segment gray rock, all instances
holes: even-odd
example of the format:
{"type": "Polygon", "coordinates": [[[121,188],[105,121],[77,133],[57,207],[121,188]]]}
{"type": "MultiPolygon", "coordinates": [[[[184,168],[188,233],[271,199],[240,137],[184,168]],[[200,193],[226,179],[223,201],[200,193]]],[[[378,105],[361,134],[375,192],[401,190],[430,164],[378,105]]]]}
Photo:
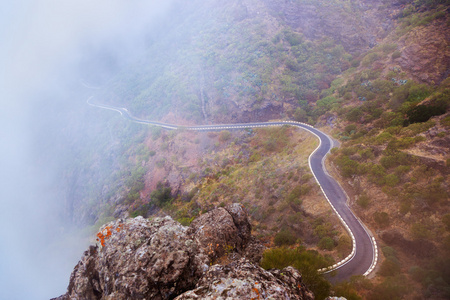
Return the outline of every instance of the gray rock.
{"type": "Polygon", "coordinates": [[[284,295],[288,295],[290,299],[309,299],[304,297],[310,295],[302,283],[300,274],[294,268],[288,268],[282,271],[266,271],[252,263],[260,260],[263,247],[250,235],[251,229],[247,214],[241,204],[234,204],[223,208],[219,208],[199,217],[188,227],[183,226],[169,217],[157,218],[151,221],[140,217],[108,223],[101,228],[99,234],[99,246],[90,246],[72,272],[67,293],[55,299],[81,299],[85,300],[98,299],[172,299],[180,295],[178,299],[197,299],[206,295],[226,295],[231,298],[248,299],[259,293],[277,299],[284,299],[284,295]],[[209,266],[222,257],[226,257],[227,266],[215,265],[209,266]]]}
{"type": "Polygon", "coordinates": [[[199,299],[314,299],[313,294],[307,290],[302,282],[302,277],[296,269],[290,267],[280,270],[267,271],[258,266],[254,265],[244,258],[225,266],[217,265],[212,266],[204,276],[199,281],[195,289],[184,293],[177,297],[176,300],[199,299]]]}

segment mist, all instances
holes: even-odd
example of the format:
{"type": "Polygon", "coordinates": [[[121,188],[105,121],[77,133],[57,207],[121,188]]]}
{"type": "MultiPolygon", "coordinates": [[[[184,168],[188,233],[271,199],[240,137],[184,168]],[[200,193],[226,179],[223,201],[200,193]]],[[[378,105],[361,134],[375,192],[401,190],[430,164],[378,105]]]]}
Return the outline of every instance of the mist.
{"type": "Polygon", "coordinates": [[[148,37],[158,30],[159,21],[167,15],[172,5],[171,1],[139,1],[103,0],[99,1],[71,0],[60,1],[56,0],[20,0],[4,3],[0,15],[0,36],[2,43],[0,50],[0,93],[1,97],[0,126],[1,145],[0,152],[0,205],[0,299],[48,299],[63,294],[67,288],[70,273],[89,243],[66,216],[64,200],[66,188],[59,179],[63,159],[67,159],[65,143],[69,140],[68,132],[83,135],[89,127],[89,122],[80,114],[79,121],[77,114],[83,111],[88,93],[80,82],[88,83],[95,86],[104,84],[123,65],[139,56],[149,41],[148,37]],[[86,126],[77,128],[82,123],[86,126]]]}

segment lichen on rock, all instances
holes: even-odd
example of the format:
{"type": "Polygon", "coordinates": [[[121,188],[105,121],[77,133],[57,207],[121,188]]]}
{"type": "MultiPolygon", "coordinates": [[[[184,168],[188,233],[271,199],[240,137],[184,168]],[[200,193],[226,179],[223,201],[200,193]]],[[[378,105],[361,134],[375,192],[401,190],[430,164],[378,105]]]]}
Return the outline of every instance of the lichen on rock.
{"type": "Polygon", "coordinates": [[[183,226],[170,217],[158,218],[150,220],[139,217],[132,219],[120,220],[104,225],[100,230],[107,228],[121,228],[111,233],[102,245],[90,246],[72,272],[67,293],[55,299],[173,299],[178,296],[178,299],[223,298],[258,299],[258,296],[269,296],[273,299],[285,299],[284,294],[291,299],[311,299],[312,295],[303,285],[300,274],[293,267],[282,271],[265,271],[254,263],[261,257],[262,247],[251,236],[251,228],[246,211],[240,204],[233,204],[223,208],[219,208],[203,215],[193,222],[190,227],[183,226]],[[225,265],[213,264],[224,256],[228,257],[225,265]]]}

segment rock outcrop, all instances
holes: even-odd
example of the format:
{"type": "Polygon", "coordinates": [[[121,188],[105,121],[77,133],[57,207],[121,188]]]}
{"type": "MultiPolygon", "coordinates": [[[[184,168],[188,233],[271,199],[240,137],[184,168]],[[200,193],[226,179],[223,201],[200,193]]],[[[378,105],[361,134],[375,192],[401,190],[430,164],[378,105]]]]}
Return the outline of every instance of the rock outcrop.
{"type": "Polygon", "coordinates": [[[195,289],[184,293],[176,298],[176,300],[201,299],[223,299],[227,298],[232,299],[313,299],[312,293],[306,289],[302,282],[301,274],[295,268],[289,267],[282,270],[276,270],[266,271],[243,258],[226,266],[220,265],[213,265],[199,281],[195,289]]]}
{"type": "Polygon", "coordinates": [[[307,290],[298,271],[289,267],[281,271],[277,270],[266,271],[254,263],[261,258],[262,247],[251,236],[251,228],[247,214],[241,205],[233,204],[224,208],[219,208],[201,216],[188,227],[183,226],[169,217],[155,219],[151,221],[140,217],[112,222],[102,227],[98,235],[99,246],[90,246],[72,273],[67,293],[55,299],[200,299],[254,299],[270,297],[274,299],[313,299],[312,293],[307,290]],[[215,264],[220,261],[224,264],[215,264]]]}

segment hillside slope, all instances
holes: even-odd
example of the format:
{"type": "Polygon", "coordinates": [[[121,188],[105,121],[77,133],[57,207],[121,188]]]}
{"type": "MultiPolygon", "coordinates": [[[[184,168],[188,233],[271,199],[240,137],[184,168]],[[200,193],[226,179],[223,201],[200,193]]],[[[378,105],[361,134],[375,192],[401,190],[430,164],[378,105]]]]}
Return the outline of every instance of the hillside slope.
{"type": "MultiPolygon", "coordinates": [[[[238,0],[223,2],[199,0],[174,4],[170,18],[163,22],[159,32],[149,37],[147,52],[133,64],[113,75],[101,90],[89,90],[97,101],[125,107],[140,117],[182,124],[199,124],[293,119],[313,124],[334,135],[341,144],[329,160],[350,196],[350,204],[381,242],[383,261],[371,286],[363,284],[356,278],[351,285],[334,288],[344,294],[357,290],[364,296],[375,299],[389,295],[401,297],[446,297],[449,284],[448,269],[449,218],[448,203],[449,116],[448,112],[450,59],[448,3],[444,1],[274,1],[238,0]]],[[[114,218],[141,215],[148,216],[168,213],[186,225],[196,216],[215,207],[240,200],[250,211],[257,236],[268,246],[300,243],[317,250],[332,262],[349,253],[349,239],[329,214],[329,210],[305,167],[307,152],[314,144],[313,138],[288,131],[223,132],[212,134],[175,133],[143,128],[114,116],[109,120],[108,127],[94,151],[81,162],[70,167],[66,174],[76,196],[71,196],[72,218],[80,223],[98,226],[114,218]]]]}

